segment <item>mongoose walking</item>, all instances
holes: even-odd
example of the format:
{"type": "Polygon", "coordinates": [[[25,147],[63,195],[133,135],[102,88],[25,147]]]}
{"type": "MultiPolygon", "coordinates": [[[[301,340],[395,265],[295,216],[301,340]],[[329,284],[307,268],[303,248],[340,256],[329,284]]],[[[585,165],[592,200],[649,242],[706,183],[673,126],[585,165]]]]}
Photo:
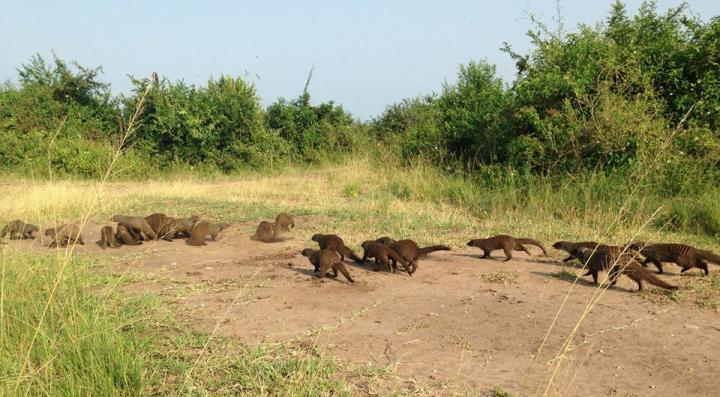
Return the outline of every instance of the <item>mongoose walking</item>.
{"type": "Polygon", "coordinates": [[[255,240],[267,243],[275,241],[275,235],[274,226],[272,223],[265,221],[261,221],[256,230],[256,233],[251,237],[255,240]]]}
{"type": "Polygon", "coordinates": [[[420,248],[414,240],[407,239],[403,240],[400,240],[388,246],[394,251],[401,255],[408,263],[408,272],[411,276],[416,271],[417,267],[417,262],[420,256],[441,250],[451,250],[450,247],[443,245],[436,245],[420,248]]]}
{"type": "Polygon", "coordinates": [[[278,214],[275,220],[274,229],[274,237],[278,237],[280,235],[284,233],[289,233],[291,227],[294,227],[294,219],[288,214],[283,212],[283,213],[278,214]]]}
{"type": "Polygon", "coordinates": [[[229,227],[231,225],[224,223],[215,224],[207,222],[199,222],[193,227],[191,237],[186,241],[190,245],[196,246],[203,245],[208,245],[205,241],[207,235],[209,235],[212,241],[216,241],[216,236],[223,230],[229,227]]]}
{"type": "Polygon", "coordinates": [[[318,243],[321,250],[328,249],[337,252],[340,256],[342,261],[347,256],[356,262],[360,263],[362,259],[358,257],[355,253],[346,246],[342,238],[336,235],[330,234],[316,234],[312,236],[312,240],[318,243]]]}
{"type": "Polygon", "coordinates": [[[354,281],[347,270],[338,253],[333,250],[326,249],[316,250],[308,248],[302,251],[302,255],[308,257],[310,262],[314,265],[315,272],[319,274],[319,279],[329,275],[331,269],[333,273],[332,278],[337,277],[338,272],[342,273],[350,283],[354,283],[354,281]]]}
{"type": "Polygon", "coordinates": [[[491,258],[490,254],[492,251],[502,249],[506,256],[506,261],[512,260],[512,251],[525,251],[529,256],[533,256],[528,249],[523,245],[533,245],[538,247],[542,250],[544,255],[546,255],[546,250],[537,240],[526,238],[516,238],[506,235],[498,235],[483,239],[475,239],[468,242],[466,246],[476,247],[482,250],[483,254],[482,258],[491,258]]]}
{"type": "Polygon", "coordinates": [[[115,233],[112,226],[106,226],[101,229],[101,238],[100,242],[102,247],[106,249],[110,247],[115,248],[119,247],[119,243],[118,245],[115,238],[115,233]]]}
{"type": "Polygon", "coordinates": [[[567,241],[558,241],[553,244],[553,248],[567,252],[569,256],[563,259],[563,262],[568,262],[574,259],[579,259],[572,255],[573,250],[577,248],[583,247],[585,248],[594,249],[599,246],[603,248],[606,248],[610,246],[600,244],[596,242],[587,241],[581,242],[576,243],[567,241]]]}
{"type": "Polygon", "coordinates": [[[683,244],[647,244],[640,242],[636,242],[628,245],[630,247],[637,250],[646,258],[642,263],[644,267],[651,262],[657,267],[659,275],[663,273],[662,262],[672,262],[677,264],[682,267],[681,274],[696,267],[704,271],[705,276],[709,275],[708,261],[720,265],[720,257],[712,252],[695,248],[691,246],[683,244]]]}
{"type": "Polygon", "coordinates": [[[134,236],[126,226],[122,224],[118,224],[115,236],[117,240],[119,240],[122,244],[127,245],[140,245],[143,243],[135,236],[134,236]]]}
{"type": "Polygon", "coordinates": [[[157,239],[157,234],[148,223],[145,218],[119,215],[114,215],[111,220],[125,226],[129,229],[138,231],[140,235],[143,240],[157,239]]]}
{"type": "Polygon", "coordinates": [[[388,271],[394,273],[397,269],[397,262],[400,262],[402,265],[408,272],[410,275],[410,270],[406,260],[401,255],[394,251],[387,245],[374,241],[369,240],[362,243],[362,245],[364,252],[361,265],[362,263],[364,265],[368,258],[375,258],[376,264],[382,265],[388,269],[388,271]]]}
{"type": "Polygon", "coordinates": [[[80,228],[77,223],[59,225],[57,228],[50,228],[46,230],[44,234],[51,237],[52,240],[49,246],[52,247],[64,247],[70,244],[79,244],[84,245],[84,241],[82,237],[80,228]]]}
{"type": "Polygon", "coordinates": [[[374,241],[388,246],[395,243],[397,241],[387,236],[383,236],[385,237],[380,237],[374,241]]]}
{"type": "Polygon", "coordinates": [[[19,220],[14,220],[5,225],[2,230],[0,234],[0,238],[7,236],[11,239],[34,239],[39,236],[39,230],[37,226],[31,224],[27,224],[19,220]]]}
{"type": "Polygon", "coordinates": [[[630,252],[620,247],[616,247],[593,249],[583,247],[579,247],[573,250],[573,255],[579,259],[584,265],[588,267],[588,272],[584,275],[592,275],[594,285],[598,286],[598,273],[603,270],[610,268],[610,275],[611,285],[615,285],[620,273],[624,274],[637,283],[640,291],[643,291],[643,280],[651,284],[669,290],[675,290],[679,287],[667,283],[657,277],[638,263],[635,258],[639,254],[632,250],[630,252]]]}

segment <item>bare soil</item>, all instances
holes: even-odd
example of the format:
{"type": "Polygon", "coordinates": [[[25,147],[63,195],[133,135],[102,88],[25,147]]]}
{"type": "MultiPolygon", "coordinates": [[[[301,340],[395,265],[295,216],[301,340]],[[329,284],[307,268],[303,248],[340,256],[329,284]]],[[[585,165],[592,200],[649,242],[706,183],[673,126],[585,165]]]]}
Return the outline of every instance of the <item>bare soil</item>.
{"type": "MultiPolygon", "coordinates": [[[[495,260],[479,259],[477,251],[463,248],[431,254],[421,259],[416,274],[375,272],[370,265],[364,267],[346,262],[357,283],[350,285],[344,278],[317,280],[307,259],[299,254],[302,248],[316,246],[308,237],[311,231],[296,230],[294,236],[278,243],[260,243],[250,239],[258,222],[235,225],[202,247],[187,246],[184,240],[147,242],[141,246],[104,250],[94,244],[99,227],[85,228],[86,244],[77,251],[111,256],[111,271],[127,272],[137,278],[127,289],[130,294],[151,291],[167,298],[179,320],[198,330],[223,336],[240,343],[295,341],[313,344],[335,357],[361,366],[390,367],[396,371],[377,384],[357,383],[357,395],[385,394],[397,388],[425,395],[479,395],[498,386],[514,395],[533,394],[538,384],[545,385],[553,357],[577,322],[594,290],[587,277],[574,286],[541,354],[536,353],[573,283],[551,276],[562,268],[557,258],[529,257],[522,253],[506,263],[501,250],[494,253],[495,260]],[[523,383],[530,367],[534,368],[523,390],[523,383]]],[[[590,396],[605,395],[630,396],[720,396],[720,319],[717,313],[688,304],[657,305],[637,295],[635,282],[623,277],[616,286],[609,289],[583,322],[548,395],[590,396]]],[[[678,268],[670,265],[664,279],[672,283],[677,277],[699,277],[699,271],[680,276],[678,268]]],[[[39,241],[11,242],[41,249],[39,241]]]]}

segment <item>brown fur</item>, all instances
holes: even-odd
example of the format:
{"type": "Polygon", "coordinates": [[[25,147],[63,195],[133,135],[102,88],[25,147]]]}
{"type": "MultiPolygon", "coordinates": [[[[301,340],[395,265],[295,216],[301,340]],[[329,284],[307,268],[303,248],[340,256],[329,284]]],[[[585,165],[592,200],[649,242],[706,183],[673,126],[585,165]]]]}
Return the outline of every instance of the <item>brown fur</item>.
{"type": "Polygon", "coordinates": [[[328,249],[337,252],[340,256],[343,261],[346,255],[354,261],[359,263],[362,262],[362,259],[358,257],[355,253],[346,246],[343,240],[339,236],[331,234],[316,234],[312,236],[312,240],[317,242],[319,245],[321,250],[324,249],[328,249]]]}
{"type": "Polygon", "coordinates": [[[387,236],[383,236],[385,237],[380,237],[374,241],[388,246],[393,244],[397,241],[387,236]]]}
{"type": "Polygon", "coordinates": [[[491,251],[502,249],[506,256],[506,261],[512,260],[512,251],[525,251],[529,256],[533,256],[528,249],[523,245],[525,244],[538,246],[546,255],[546,250],[538,241],[527,238],[516,238],[506,235],[498,235],[483,239],[475,239],[468,242],[467,245],[481,249],[484,252],[482,258],[491,258],[491,251]]]}
{"type": "Polygon", "coordinates": [[[255,240],[267,243],[275,241],[275,235],[274,226],[272,223],[265,221],[261,221],[256,230],[256,233],[251,237],[255,240]]]}
{"type": "Polygon", "coordinates": [[[39,228],[36,226],[31,224],[27,224],[19,220],[14,220],[5,225],[2,230],[0,234],[0,238],[7,236],[11,239],[36,239],[39,235],[39,228]]]}
{"type": "Polygon", "coordinates": [[[335,278],[340,271],[350,283],[354,283],[354,281],[347,270],[338,253],[332,250],[325,249],[317,250],[307,248],[302,251],[302,255],[308,257],[309,261],[313,264],[315,272],[319,274],[319,279],[329,275],[329,271],[332,270],[333,274],[331,277],[335,278]]]}
{"type": "Polygon", "coordinates": [[[567,252],[569,256],[563,259],[563,262],[568,262],[574,259],[579,259],[572,255],[573,250],[580,248],[585,248],[594,249],[599,246],[602,247],[607,247],[609,246],[598,244],[600,243],[588,241],[575,243],[567,241],[558,241],[553,244],[553,248],[567,252]]]}
{"type": "Polygon", "coordinates": [[[145,217],[145,219],[159,238],[170,241],[174,238],[191,235],[192,229],[199,219],[200,218],[196,215],[186,218],[177,218],[169,217],[164,214],[157,213],[145,217]]]}
{"type": "Polygon", "coordinates": [[[79,225],[75,223],[59,225],[57,228],[50,228],[46,230],[44,234],[51,237],[52,240],[49,246],[52,247],[64,247],[70,244],[79,244],[84,245],[84,242],[79,225]]]}
{"type": "Polygon", "coordinates": [[[426,255],[432,252],[440,250],[450,250],[450,247],[443,245],[436,245],[420,248],[414,240],[407,239],[397,241],[389,246],[394,251],[403,257],[408,263],[408,272],[411,276],[417,269],[417,261],[422,255],[426,255]]]}
{"type": "Polygon", "coordinates": [[[368,258],[375,258],[376,265],[379,264],[384,266],[391,272],[396,272],[397,268],[397,262],[400,262],[410,275],[410,269],[405,259],[401,255],[394,251],[387,245],[374,241],[369,240],[362,243],[364,251],[362,262],[363,266],[368,258]]]}
{"type": "Polygon", "coordinates": [[[274,237],[276,238],[280,235],[284,233],[289,233],[291,227],[294,227],[294,221],[293,217],[286,213],[281,213],[276,216],[274,227],[274,237]]]}
{"type": "Polygon", "coordinates": [[[134,231],[139,234],[142,240],[157,239],[157,234],[148,223],[145,218],[119,215],[114,215],[111,220],[127,227],[130,231],[134,231]]]}
{"type": "Polygon", "coordinates": [[[636,242],[628,245],[632,248],[637,250],[646,258],[641,265],[646,266],[651,262],[657,267],[659,275],[663,273],[662,262],[670,262],[675,263],[682,267],[681,274],[693,268],[699,268],[704,271],[705,277],[709,275],[708,261],[720,265],[720,257],[712,252],[695,248],[691,246],[683,244],[647,244],[640,242],[636,242]]]}
{"type": "Polygon", "coordinates": [[[115,233],[112,226],[106,226],[101,229],[101,238],[100,242],[101,246],[105,249],[110,248],[115,248],[119,247],[119,243],[118,245],[115,238],[115,233]]]}
{"type": "Polygon", "coordinates": [[[141,245],[142,243],[137,237],[132,234],[130,230],[126,226],[122,224],[118,224],[115,235],[116,239],[120,241],[123,245],[141,245]]]}
{"type": "Polygon", "coordinates": [[[187,241],[188,244],[193,246],[206,245],[205,239],[209,235],[212,241],[216,241],[216,236],[223,230],[229,227],[231,225],[225,223],[215,224],[207,222],[199,222],[193,227],[191,237],[187,241]]]}
{"type": "Polygon", "coordinates": [[[573,250],[573,255],[581,260],[581,262],[587,266],[588,272],[584,275],[592,275],[594,285],[598,286],[598,271],[610,269],[610,275],[611,285],[615,285],[620,274],[626,275],[638,284],[638,290],[643,291],[643,280],[651,284],[669,290],[676,290],[678,287],[665,282],[654,275],[637,262],[638,253],[633,250],[628,250],[623,247],[612,247],[606,248],[602,248],[593,249],[580,247],[573,250]]]}

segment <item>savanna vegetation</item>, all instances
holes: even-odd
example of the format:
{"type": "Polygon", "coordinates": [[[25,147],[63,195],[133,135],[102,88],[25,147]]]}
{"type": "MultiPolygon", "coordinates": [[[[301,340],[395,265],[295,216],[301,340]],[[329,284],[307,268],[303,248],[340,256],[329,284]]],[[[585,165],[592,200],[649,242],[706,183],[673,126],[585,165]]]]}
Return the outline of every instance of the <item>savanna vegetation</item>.
{"type": "MultiPolygon", "coordinates": [[[[264,108],[253,86],[241,77],[221,76],[200,87],[158,76],[134,79],[132,93],[112,95],[100,69],[38,55],[19,66],[17,79],[0,86],[0,168],[12,186],[5,197],[23,193],[24,201],[5,200],[0,209],[0,219],[31,218],[39,222],[131,209],[150,213],[170,199],[179,211],[195,211],[200,207],[231,222],[268,216],[280,210],[326,216],[330,227],[371,233],[370,224],[390,234],[413,234],[428,242],[439,236],[459,245],[469,233],[528,232],[539,238],[571,237],[621,242],[636,236],[668,236],[709,247],[720,235],[720,17],[701,21],[686,6],[662,11],[648,1],[632,17],[619,1],[596,26],[581,26],[571,32],[555,31],[538,22],[529,33],[534,46],[528,54],[519,54],[507,43],[503,51],[517,62],[517,77],[503,82],[492,64],[480,59],[459,66],[457,79],[438,92],[394,104],[370,121],[359,121],[338,103],[312,103],[308,84],[296,99],[280,99],[264,108]],[[97,200],[99,187],[128,193],[130,199],[97,200]],[[228,187],[228,197],[211,194],[219,184],[228,187]],[[318,202],[313,194],[336,198],[332,205],[318,202]],[[92,182],[102,180],[110,167],[109,184],[92,182]],[[258,196],[275,204],[257,204],[258,196]]],[[[21,255],[3,248],[0,290],[0,394],[96,395],[143,394],[349,395],[348,385],[333,375],[339,363],[297,346],[249,348],[239,353],[221,341],[181,330],[161,305],[147,297],[129,298],[119,291],[132,275],[98,275],[91,271],[98,260],[67,256],[21,255]],[[193,363],[196,353],[210,346],[214,352],[193,363]],[[238,378],[248,389],[232,388],[238,378]],[[232,373],[217,374],[218,363],[232,373]]],[[[716,277],[704,282],[702,302],[716,305],[716,277]]]]}

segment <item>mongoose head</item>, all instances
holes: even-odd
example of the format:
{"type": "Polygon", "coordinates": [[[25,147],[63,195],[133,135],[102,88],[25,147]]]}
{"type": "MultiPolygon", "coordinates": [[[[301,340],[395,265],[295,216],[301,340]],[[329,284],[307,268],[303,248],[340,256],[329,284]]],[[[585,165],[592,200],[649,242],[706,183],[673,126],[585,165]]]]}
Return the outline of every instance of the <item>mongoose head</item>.
{"type": "Polygon", "coordinates": [[[476,246],[477,242],[477,240],[470,240],[467,244],[467,246],[474,247],[476,246]]]}
{"type": "Polygon", "coordinates": [[[553,244],[552,247],[556,249],[563,250],[565,246],[566,242],[564,241],[558,241],[553,244]]]}
{"type": "Polygon", "coordinates": [[[56,232],[56,229],[54,228],[49,228],[45,230],[44,235],[49,236],[55,236],[56,232]]]}
{"type": "Polygon", "coordinates": [[[361,247],[366,250],[371,243],[375,243],[376,242],[371,240],[367,240],[363,242],[362,241],[361,247]]]}
{"type": "Polygon", "coordinates": [[[314,234],[311,239],[312,241],[319,242],[319,241],[322,237],[324,235],[320,234],[314,234]]]}
{"type": "Polygon", "coordinates": [[[38,237],[39,237],[39,229],[35,226],[26,224],[24,229],[24,233],[23,233],[26,238],[34,239],[38,237]]]}
{"type": "Polygon", "coordinates": [[[313,255],[316,251],[316,250],[310,248],[306,248],[300,253],[304,256],[309,257],[313,255]]]}
{"type": "Polygon", "coordinates": [[[120,217],[120,215],[114,215],[111,217],[111,221],[116,222],[118,222],[120,217]]]}

